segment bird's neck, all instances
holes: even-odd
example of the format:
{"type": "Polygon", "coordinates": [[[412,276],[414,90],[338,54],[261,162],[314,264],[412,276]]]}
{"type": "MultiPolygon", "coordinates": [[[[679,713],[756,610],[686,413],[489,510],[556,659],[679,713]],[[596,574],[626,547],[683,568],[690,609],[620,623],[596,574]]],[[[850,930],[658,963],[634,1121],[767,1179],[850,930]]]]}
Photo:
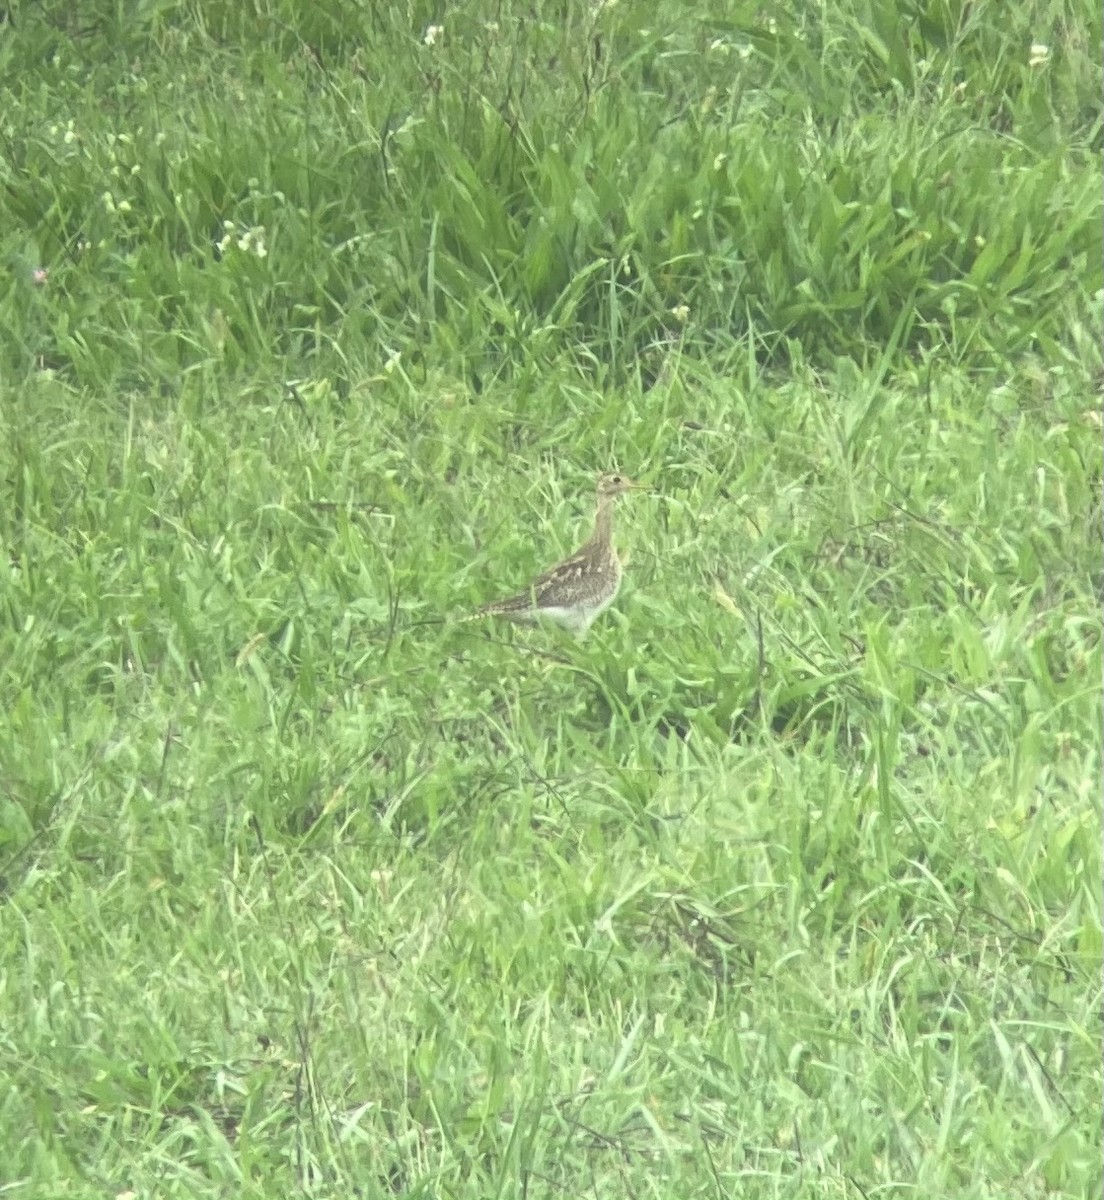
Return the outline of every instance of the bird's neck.
{"type": "Polygon", "coordinates": [[[612,537],[614,500],[611,495],[598,499],[592,538],[592,543],[609,543],[612,537]]]}

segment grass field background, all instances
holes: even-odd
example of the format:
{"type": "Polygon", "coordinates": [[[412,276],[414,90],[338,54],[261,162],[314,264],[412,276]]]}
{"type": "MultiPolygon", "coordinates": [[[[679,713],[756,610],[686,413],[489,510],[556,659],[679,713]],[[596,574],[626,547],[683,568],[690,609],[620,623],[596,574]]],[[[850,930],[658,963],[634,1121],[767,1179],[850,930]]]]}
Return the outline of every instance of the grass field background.
{"type": "Polygon", "coordinates": [[[439,10],[422,3],[41,0],[7,6],[0,44],[0,1197],[639,1198],[1042,1198],[1099,1196],[1101,1076],[1101,13],[1085,0],[799,5],[476,1],[439,10]],[[620,506],[626,584],[588,638],[446,620],[521,585],[585,535],[596,472],[616,466],[654,487],[620,506]]]}

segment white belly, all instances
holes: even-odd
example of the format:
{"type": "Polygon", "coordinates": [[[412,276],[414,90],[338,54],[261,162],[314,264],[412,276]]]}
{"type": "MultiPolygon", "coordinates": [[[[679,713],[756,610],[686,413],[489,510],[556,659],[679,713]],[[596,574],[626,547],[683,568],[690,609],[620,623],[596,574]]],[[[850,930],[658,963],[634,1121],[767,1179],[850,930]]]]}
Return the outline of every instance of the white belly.
{"type": "Polygon", "coordinates": [[[612,603],[615,596],[611,595],[590,604],[567,606],[551,606],[528,610],[523,610],[511,615],[518,619],[533,622],[548,620],[560,625],[580,636],[586,633],[593,621],[612,603]]]}

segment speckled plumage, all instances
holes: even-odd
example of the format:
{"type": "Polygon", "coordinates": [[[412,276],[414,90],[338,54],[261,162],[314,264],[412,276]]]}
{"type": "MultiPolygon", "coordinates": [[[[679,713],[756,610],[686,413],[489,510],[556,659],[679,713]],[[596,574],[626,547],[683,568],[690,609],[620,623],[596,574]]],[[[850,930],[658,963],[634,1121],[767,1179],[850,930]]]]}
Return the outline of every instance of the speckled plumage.
{"type": "Polygon", "coordinates": [[[612,540],[614,504],[618,495],[640,486],[618,474],[603,474],[598,478],[595,522],[591,536],[576,552],[532,581],[526,589],[510,597],[481,606],[471,617],[496,616],[527,622],[548,619],[565,626],[580,636],[584,635],[598,615],[612,603],[619,589],[622,573],[621,564],[612,540]]]}

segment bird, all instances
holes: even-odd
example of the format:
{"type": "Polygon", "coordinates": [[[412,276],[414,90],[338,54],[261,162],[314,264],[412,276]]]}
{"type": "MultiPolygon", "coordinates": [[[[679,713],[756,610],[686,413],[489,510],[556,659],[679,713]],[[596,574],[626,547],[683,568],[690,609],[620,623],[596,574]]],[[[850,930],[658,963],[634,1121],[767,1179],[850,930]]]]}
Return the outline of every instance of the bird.
{"type": "Polygon", "coordinates": [[[648,489],[619,473],[602,473],[597,480],[594,526],[590,538],[571,555],[537,577],[523,590],[504,599],[484,604],[462,619],[471,620],[492,616],[532,623],[544,619],[557,623],[582,638],[593,622],[615,599],[621,583],[622,566],[613,542],[613,511],[617,497],[628,491],[648,489]]]}

